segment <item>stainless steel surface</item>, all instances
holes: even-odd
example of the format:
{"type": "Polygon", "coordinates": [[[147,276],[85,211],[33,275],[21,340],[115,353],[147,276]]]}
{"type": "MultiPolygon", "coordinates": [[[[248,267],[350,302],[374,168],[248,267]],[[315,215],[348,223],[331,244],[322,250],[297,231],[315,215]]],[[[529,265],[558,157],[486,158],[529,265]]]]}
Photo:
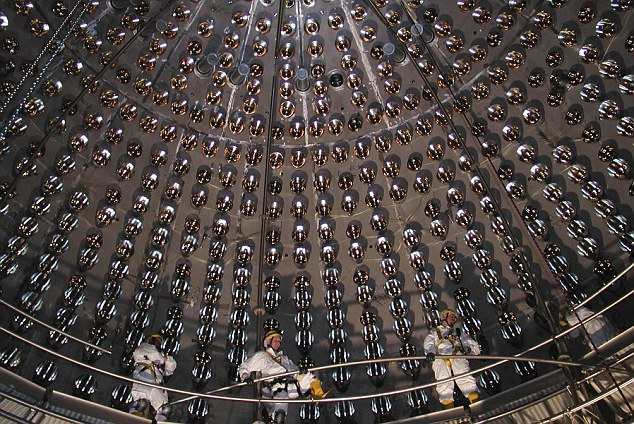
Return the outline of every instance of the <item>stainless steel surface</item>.
{"type": "MultiPolygon", "coordinates": [[[[559,313],[588,297],[587,306],[608,316],[620,332],[632,327],[628,296],[632,289],[632,194],[632,139],[634,135],[632,2],[518,1],[325,1],[107,0],[43,2],[0,0],[0,285],[2,300],[23,312],[18,314],[2,306],[0,325],[61,357],[6,335],[0,342],[0,357],[15,373],[107,406],[119,381],[96,371],[129,377],[130,350],[151,332],[163,329],[179,367],[168,383],[174,402],[191,392],[205,392],[231,385],[236,364],[259,347],[264,328],[274,318],[285,331],[284,349],[293,359],[320,367],[372,358],[422,354],[422,343],[437,310],[457,308],[467,328],[486,342],[490,356],[551,358],[553,344],[574,362],[588,350],[561,327],[559,313]],[[28,320],[30,315],[100,349],[91,348],[28,320]],[[211,377],[199,370],[210,354],[211,377]],[[92,365],[91,372],[60,357],[92,365]]],[[[379,395],[434,383],[430,368],[408,377],[395,362],[383,368],[353,367],[348,382],[326,368],[318,373],[335,398],[378,398],[353,402],[356,422],[408,418],[412,410],[404,397],[379,395]],[[373,413],[376,405],[390,409],[388,414],[373,413]]],[[[208,420],[253,422],[256,405],[211,399],[208,420]]],[[[320,406],[320,422],[340,422],[349,405],[337,402],[320,406]]],[[[513,366],[507,363],[496,365],[503,391],[523,383],[513,366]]],[[[174,421],[188,421],[186,402],[172,413],[174,421]]],[[[573,390],[567,408],[592,397],[573,390]]],[[[535,369],[540,376],[553,372],[555,365],[539,362],[535,369]]],[[[441,409],[432,390],[426,390],[430,411],[441,409]]],[[[288,422],[300,422],[301,406],[292,405],[288,422]]],[[[234,388],[228,397],[247,398],[251,393],[234,388]]],[[[501,408],[483,392],[486,408],[501,408]]],[[[472,370],[491,363],[473,359],[472,370]]]]}

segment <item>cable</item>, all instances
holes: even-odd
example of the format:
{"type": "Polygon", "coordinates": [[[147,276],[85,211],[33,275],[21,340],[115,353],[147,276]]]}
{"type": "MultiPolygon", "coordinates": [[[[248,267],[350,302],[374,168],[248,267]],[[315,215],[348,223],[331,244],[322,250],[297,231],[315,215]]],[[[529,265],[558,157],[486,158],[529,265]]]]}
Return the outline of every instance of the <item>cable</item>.
{"type": "MultiPolygon", "coordinates": [[[[171,403],[176,404],[199,397],[227,401],[245,402],[259,404],[263,399],[241,398],[217,395],[217,393],[245,385],[245,383],[220,388],[208,393],[197,393],[186,390],[171,388],[135,380],[129,377],[119,375],[65,356],[57,352],[39,345],[1,326],[0,331],[51,355],[97,373],[109,376],[115,379],[159,389],[174,393],[189,395],[189,398],[171,403]]],[[[385,396],[399,395],[434,386],[440,382],[454,381],[456,378],[474,374],[493,367],[507,361],[514,360],[539,362],[567,366],[581,367],[591,369],[603,369],[596,366],[564,361],[535,358],[524,358],[493,356],[455,355],[454,357],[462,357],[466,359],[477,359],[481,360],[494,359],[501,359],[501,361],[482,367],[459,376],[404,389],[366,395],[341,398],[311,399],[275,399],[280,403],[318,403],[335,402],[349,400],[362,400],[385,396]]],[[[397,358],[384,358],[376,360],[352,362],[344,364],[334,364],[326,366],[312,368],[312,371],[344,366],[366,365],[373,362],[400,362],[404,360],[426,360],[424,356],[419,357],[397,358]]],[[[288,375],[296,374],[298,372],[290,372],[256,380],[258,381],[288,375]]],[[[595,401],[601,400],[607,394],[595,401]]],[[[632,373],[623,373],[630,375],[632,373]]]]}
{"type": "MultiPolygon", "coordinates": [[[[256,331],[256,340],[262,340],[263,336],[262,331],[262,317],[265,311],[262,305],[264,278],[263,269],[264,265],[266,241],[265,233],[267,229],[268,218],[264,210],[261,216],[260,234],[259,243],[258,270],[257,297],[257,306],[253,310],[257,320],[256,331]]],[[[277,98],[277,89],[278,71],[273,73],[271,96],[270,96],[268,120],[266,130],[267,133],[265,147],[263,154],[267,166],[264,166],[263,189],[263,208],[266,209],[268,194],[268,183],[270,176],[270,168],[269,163],[270,157],[270,153],[273,143],[272,126],[274,122],[277,109],[274,104],[277,98]]],[[[280,33],[283,23],[286,0],[278,0],[279,4],[274,53],[274,71],[277,69],[281,39],[280,33]]],[[[254,407],[254,418],[257,419],[258,407],[258,403],[254,407]]]]}
{"type": "MultiPolygon", "coordinates": [[[[537,285],[533,280],[534,293],[538,301],[537,304],[542,306],[547,318],[547,323],[553,336],[557,333],[557,329],[556,322],[550,310],[545,304],[541,296],[537,285]]],[[[419,72],[424,78],[438,106],[454,131],[458,134],[452,119],[449,116],[437,94],[430,85],[425,75],[416,67],[419,72]]],[[[539,253],[544,263],[548,263],[544,253],[540,248],[535,238],[528,229],[526,222],[522,219],[519,220],[539,253]]],[[[503,187],[503,192],[506,193],[506,197],[510,202],[517,215],[521,217],[521,214],[517,205],[504,186],[501,177],[497,172],[493,172],[503,187]]],[[[442,77],[441,68],[427,42],[419,36],[429,56],[442,77]]],[[[412,23],[417,23],[409,10],[403,4],[401,0],[401,5],[406,12],[409,18],[412,23]]],[[[462,138],[458,137],[459,140],[469,157],[475,163],[462,138]]],[[[463,109],[460,113],[471,128],[472,123],[463,109]]],[[[455,102],[457,99],[450,85],[448,83],[447,89],[455,102]]],[[[472,134],[482,149],[483,146],[480,137],[472,132],[472,134]]],[[[563,293],[568,305],[571,305],[568,293],[560,289],[563,293]]],[[[490,157],[486,156],[486,160],[494,171],[495,167],[490,157]]],[[[552,269],[548,266],[546,266],[554,280],[558,281],[552,269]]],[[[564,343],[557,343],[565,351],[569,351],[568,346],[564,343]]],[[[502,213],[499,213],[506,228],[508,224],[502,213]]],[[[490,188],[484,179],[482,178],[488,193],[491,193],[490,188]]],[[[499,206],[492,195],[491,198],[496,208],[499,209],[499,206]]],[[[376,13],[385,20],[383,16],[379,14],[374,5],[370,2],[368,3],[374,7],[376,13]]],[[[520,255],[520,259],[524,262],[526,262],[524,255],[520,255]]],[[[587,329],[582,325],[583,330],[587,335],[587,329]]],[[[633,413],[632,407],[628,404],[629,409],[633,413]]],[[[596,351],[596,346],[592,342],[592,346],[596,351]]],[[[573,394],[577,400],[576,390],[573,394]]],[[[532,273],[528,273],[532,280],[532,273]]],[[[604,364],[604,359],[599,356],[604,364]]],[[[567,377],[572,381],[572,376],[567,377]]],[[[617,380],[612,380],[615,384],[617,380]]],[[[621,393],[624,398],[625,400],[625,395],[621,393]]],[[[556,341],[555,337],[552,341],[556,341]]],[[[513,235],[514,242],[516,241],[513,235]]]]}
{"type": "MultiPolygon", "coordinates": [[[[91,88],[94,83],[102,78],[103,76],[126,50],[130,47],[137,38],[141,36],[142,32],[147,28],[167,9],[177,0],[170,0],[146,22],[144,26],[139,29],[112,57],[110,61],[104,65],[100,71],[95,75],[90,83],[86,84],[65,110],[57,118],[55,122],[50,127],[42,139],[37,142],[34,149],[30,151],[28,159],[25,165],[24,169],[28,169],[44,146],[51,137],[57,124],[68,115],[71,110],[77,105],[83,97],[91,88]]],[[[3,194],[0,192],[0,210],[4,205],[5,201],[9,198],[10,193],[14,191],[18,183],[22,177],[22,173],[18,173],[7,187],[3,194]]]]}
{"type": "MultiPolygon", "coordinates": [[[[463,377],[473,375],[484,370],[489,369],[509,361],[532,362],[554,365],[565,367],[572,366],[582,368],[594,369],[604,371],[604,367],[568,361],[549,359],[525,357],[513,357],[494,355],[477,355],[458,354],[454,355],[436,355],[436,359],[449,358],[453,359],[458,358],[478,360],[487,360],[500,361],[456,376],[417,386],[399,390],[392,391],[374,395],[364,395],[333,399],[322,400],[325,402],[331,402],[341,400],[353,400],[370,399],[380,396],[397,395],[407,393],[416,390],[435,386],[439,383],[450,382],[463,377]]],[[[326,370],[334,368],[360,366],[377,363],[385,363],[409,361],[417,360],[422,362],[426,360],[426,356],[412,356],[414,357],[383,358],[334,364],[309,368],[308,371],[313,372],[326,370]]],[[[292,371],[259,378],[252,380],[255,382],[265,381],[283,377],[297,375],[300,371],[292,371]]],[[[205,393],[204,395],[210,395],[246,385],[246,383],[238,383],[238,384],[222,387],[205,393]]],[[[198,397],[202,397],[203,393],[191,397],[171,402],[172,406],[198,397]]],[[[625,375],[634,375],[631,371],[616,369],[614,370],[625,375]]]]}
{"type": "MultiPolygon", "coordinates": [[[[266,210],[268,195],[268,181],[270,177],[270,167],[268,164],[270,153],[273,143],[272,126],[275,120],[277,108],[275,106],[275,102],[277,98],[277,92],[276,88],[278,79],[278,72],[273,72],[272,87],[272,94],[270,98],[268,119],[267,126],[267,134],[264,154],[264,159],[268,165],[264,167],[263,196],[263,206],[266,210]]],[[[258,261],[257,307],[253,310],[257,318],[256,340],[262,340],[262,317],[264,310],[262,306],[263,284],[263,273],[266,242],[264,235],[266,231],[268,220],[264,212],[261,216],[261,230],[259,247],[260,253],[258,261]]],[[[274,69],[277,69],[277,65],[281,40],[280,31],[283,23],[285,8],[285,0],[277,0],[281,3],[279,5],[274,55],[274,69]]]]}
{"type": "Polygon", "coordinates": [[[2,105],[0,105],[0,114],[1,116],[10,102],[17,94],[19,90],[46,52],[49,51],[62,28],[64,28],[81,3],[85,3],[84,7],[75,21],[70,25],[68,30],[65,34],[50,58],[38,74],[35,80],[12,115],[7,121],[7,123],[0,132],[0,139],[4,139],[8,128],[28,99],[52,62],[56,58],[57,54],[63,50],[65,41],[74,30],[80,20],[91,5],[91,2],[86,0],[79,0],[73,7],[33,61],[30,71],[24,74],[13,91],[9,94],[2,105]]]}
{"type": "MultiPolygon", "coordinates": [[[[555,336],[557,327],[555,324],[555,320],[550,310],[545,304],[542,299],[537,285],[533,280],[535,290],[535,295],[538,301],[537,303],[542,306],[545,312],[545,316],[548,318],[547,323],[551,330],[551,334],[555,336]]],[[[438,106],[454,131],[459,134],[452,120],[449,116],[437,94],[430,85],[425,75],[424,75],[416,65],[416,68],[424,79],[432,94],[438,106]]],[[[540,255],[543,261],[548,264],[544,253],[540,248],[535,238],[530,232],[525,221],[521,218],[520,221],[540,255]]],[[[419,36],[429,56],[441,75],[442,75],[441,68],[436,59],[427,42],[419,36]]],[[[515,202],[506,189],[501,190],[505,193],[516,213],[521,217],[519,210],[515,202]]],[[[474,164],[476,163],[465,145],[462,137],[458,136],[458,139],[463,148],[474,164]]],[[[401,2],[401,6],[406,12],[409,18],[412,23],[417,23],[412,16],[410,10],[401,2]]],[[[366,1],[374,10],[377,15],[381,17],[382,21],[386,24],[385,19],[372,2],[366,1]]],[[[461,114],[469,126],[473,127],[465,111],[462,111],[461,114]]],[[[457,101],[457,99],[450,85],[446,86],[452,98],[457,101]]],[[[507,221],[501,213],[499,214],[505,226],[505,229],[509,230],[507,221]]],[[[488,193],[491,193],[490,187],[484,178],[481,178],[486,188],[488,193]]],[[[499,213],[501,211],[494,197],[491,196],[494,205],[499,213]]],[[[557,278],[551,268],[548,265],[547,268],[556,282],[557,278]]],[[[569,305],[571,304],[568,293],[563,292],[564,297],[569,305]]],[[[472,133],[481,148],[482,143],[478,135],[472,133]]],[[[631,412],[634,413],[624,394],[619,390],[620,393],[626,401],[631,412]]],[[[490,157],[487,157],[486,160],[495,171],[495,168],[490,157]]],[[[503,185],[500,175],[496,172],[493,172],[502,185],[503,185]]],[[[569,350],[566,344],[559,344],[565,351],[569,350]]],[[[578,402],[576,391],[572,391],[576,401],[578,402]]],[[[520,255],[520,259],[524,262],[526,262],[524,255],[520,255]]],[[[597,347],[591,341],[593,350],[597,350],[597,347]]],[[[618,389],[617,381],[611,376],[614,383],[618,389]]],[[[510,231],[508,232],[513,238],[517,245],[519,245],[510,231]]],[[[583,330],[587,335],[587,329],[581,324],[583,330]]],[[[605,360],[599,355],[601,362],[605,364],[605,360]]],[[[574,381],[573,377],[567,375],[570,381],[574,381]]],[[[553,337],[553,341],[557,342],[557,338],[553,337]]],[[[531,272],[528,274],[533,281],[531,272]]],[[[407,54],[411,55],[407,49],[406,50],[407,54]]],[[[573,313],[578,314],[573,309],[573,313]]]]}

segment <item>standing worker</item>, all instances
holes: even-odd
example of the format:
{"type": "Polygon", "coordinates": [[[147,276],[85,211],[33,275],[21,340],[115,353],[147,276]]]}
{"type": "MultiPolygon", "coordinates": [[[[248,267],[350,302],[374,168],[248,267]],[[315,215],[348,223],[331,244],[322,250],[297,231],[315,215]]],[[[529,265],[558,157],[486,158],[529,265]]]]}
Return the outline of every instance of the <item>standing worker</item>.
{"type": "MultiPolygon", "coordinates": [[[[173,357],[163,353],[162,348],[163,338],[160,333],[154,333],[149,335],[147,342],[138,346],[133,353],[133,358],[135,362],[135,368],[133,374],[134,379],[140,381],[160,385],[164,384],[164,377],[172,375],[177,365],[173,357]]],[[[131,394],[133,402],[129,412],[138,416],[145,416],[145,412],[148,406],[151,406],[151,413],[154,417],[155,422],[167,421],[171,407],[168,403],[168,395],[166,391],[157,388],[135,383],[132,388],[131,394]]]]}
{"type": "MultiPolygon", "coordinates": [[[[264,351],[257,352],[251,357],[242,363],[239,368],[240,379],[249,386],[253,386],[253,379],[251,375],[254,372],[260,372],[263,378],[289,372],[300,370],[281,350],[282,334],[279,330],[269,330],[263,338],[263,345],[264,351]]],[[[301,394],[310,391],[314,399],[322,399],[329,393],[324,393],[321,383],[312,373],[303,370],[301,373],[263,381],[262,397],[272,399],[295,399],[301,394]]],[[[288,403],[265,402],[264,405],[271,421],[276,424],[284,423],[288,410],[288,403]]]]}
{"type": "MultiPolygon", "coordinates": [[[[449,358],[459,353],[476,355],[480,354],[480,345],[466,333],[459,328],[454,328],[457,318],[456,312],[448,308],[440,312],[441,324],[430,330],[424,340],[424,349],[427,359],[432,365],[436,380],[440,380],[471,371],[467,360],[463,358],[449,358]],[[436,358],[436,355],[442,355],[442,358],[436,358]]],[[[436,387],[440,402],[446,409],[454,407],[455,403],[464,403],[465,407],[479,399],[479,394],[475,378],[470,375],[446,382],[438,383],[436,387]],[[458,396],[454,397],[454,388],[458,396]]]]}

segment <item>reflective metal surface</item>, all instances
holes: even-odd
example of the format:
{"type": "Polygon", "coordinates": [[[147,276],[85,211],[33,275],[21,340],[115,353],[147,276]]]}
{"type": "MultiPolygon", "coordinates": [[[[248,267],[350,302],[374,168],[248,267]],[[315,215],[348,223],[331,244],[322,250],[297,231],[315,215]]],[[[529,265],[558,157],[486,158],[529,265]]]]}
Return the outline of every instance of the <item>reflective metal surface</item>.
{"type": "MultiPolygon", "coordinates": [[[[561,333],[559,312],[590,297],[592,309],[599,310],[631,290],[631,277],[604,286],[631,264],[634,235],[632,228],[632,86],[631,2],[518,1],[490,2],[283,1],[217,2],[209,0],[109,0],[37,2],[7,0],[0,3],[0,216],[0,286],[3,302],[2,326],[78,361],[86,361],[114,374],[130,375],[131,351],[152,331],[164,331],[167,349],[180,365],[167,386],[184,390],[213,390],[234,382],[239,363],[260,347],[260,338],[272,319],[285,331],[284,350],[295,360],[322,366],[368,359],[421,356],[423,338],[445,308],[457,309],[465,330],[495,355],[510,356],[561,333]]],[[[77,368],[8,337],[0,345],[2,366],[49,386],[98,403],[125,405],[126,392],[115,379],[77,368]]],[[[432,389],[420,389],[403,398],[387,397],[291,407],[290,422],[395,420],[441,409],[432,389]]],[[[359,396],[433,382],[432,371],[409,359],[398,363],[321,370],[320,377],[336,396],[359,396]]],[[[551,364],[501,365],[478,375],[484,398],[554,370],[551,364]]],[[[172,420],[252,420],[251,408],[240,411],[227,403],[199,399],[174,408],[172,420]]],[[[621,331],[631,327],[632,321],[622,303],[606,313],[621,331]]],[[[580,351],[574,340],[562,336],[558,354],[575,355],[580,351]]]]}

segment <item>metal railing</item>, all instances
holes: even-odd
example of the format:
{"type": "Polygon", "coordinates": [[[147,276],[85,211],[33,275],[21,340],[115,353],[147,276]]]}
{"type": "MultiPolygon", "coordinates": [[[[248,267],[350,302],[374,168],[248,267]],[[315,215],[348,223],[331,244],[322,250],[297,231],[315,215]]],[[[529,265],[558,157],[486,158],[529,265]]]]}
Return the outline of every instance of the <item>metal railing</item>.
{"type": "Polygon", "coordinates": [[[626,387],[634,382],[634,378],[630,378],[630,379],[624,382],[619,383],[616,387],[610,389],[605,392],[598,395],[586,401],[581,404],[562,412],[561,412],[539,421],[541,423],[550,423],[554,422],[559,419],[572,414],[582,409],[588,408],[590,406],[603,399],[612,395],[618,391],[622,388],[626,387]]]}
{"type": "MultiPolygon", "coordinates": [[[[279,403],[311,403],[334,402],[345,400],[365,400],[385,396],[404,394],[417,390],[435,386],[439,383],[448,382],[486,370],[507,362],[516,361],[541,363],[569,367],[575,367],[596,370],[604,370],[609,368],[613,372],[631,375],[630,371],[617,368],[613,368],[560,360],[539,358],[491,355],[437,355],[436,358],[459,358],[479,360],[492,360],[497,362],[472,370],[466,373],[444,379],[407,388],[384,392],[379,394],[359,395],[346,397],[319,399],[279,399],[279,403]]],[[[224,396],[216,394],[247,385],[243,382],[223,387],[207,393],[199,393],[186,390],[167,387],[155,384],[138,381],[132,378],[113,373],[68,357],[31,341],[1,326],[0,331],[49,354],[79,366],[115,379],[160,389],[168,392],[191,396],[189,398],[171,403],[176,404],[199,397],[227,401],[235,401],[253,403],[261,402],[262,398],[242,398],[231,396],[224,396]]],[[[333,364],[310,368],[309,371],[318,371],[344,367],[361,366],[376,363],[402,362],[409,361],[427,361],[425,356],[386,358],[350,362],[341,364],[333,364]]],[[[255,379],[254,382],[263,381],[282,377],[296,375],[300,371],[293,371],[255,379]]]]}
{"type": "Polygon", "coordinates": [[[100,351],[109,355],[111,355],[111,351],[99,346],[81,339],[57,328],[47,323],[36,318],[14,306],[1,299],[0,300],[0,305],[2,305],[38,324],[50,330],[69,338],[70,339],[84,345],[100,351]]]}
{"type": "MultiPolygon", "coordinates": [[[[490,369],[507,362],[518,361],[528,361],[566,367],[577,367],[600,371],[609,371],[629,375],[633,374],[629,371],[611,366],[600,366],[568,361],[527,357],[525,355],[552,342],[554,339],[547,339],[513,356],[485,355],[456,355],[450,357],[480,360],[489,360],[497,361],[457,376],[407,388],[374,394],[321,399],[275,399],[280,403],[319,403],[358,400],[365,400],[379,397],[405,394],[417,390],[435,386],[439,383],[449,382],[465,376],[472,375],[490,369]]],[[[70,363],[92,371],[118,380],[160,389],[172,393],[188,396],[189,397],[171,403],[176,404],[200,397],[223,401],[254,403],[262,402],[263,398],[243,398],[218,394],[247,384],[239,383],[224,387],[205,393],[200,393],[137,381],[130,377],[123,376],[79,361],[42,346],[1,326],[0,331],[17,339],[33,347],[70,363]]],[[[367,360],[337,364],[333,364],[311,368],[310,371],[318,371],[344,367],[360,366],[375,363],[403,362],[408,361],[427,361],[425,356],[384,358],[372,360],[367,360]]],[[[558,334],[553,338],[560,338],[575,330],[626,299],[634,293],[632,289],[599,311],[558,334]]],[[[634,268],[634,263],[630,265],[620,273],[593,296],[595,297],[634,268]]],[[[298,370],[258,379],[253,381],[261,381],[298,374],[298,370]]],[[[16,309],[4,301],[0,300],[4,304],[14,310],[16,309]]],[[[620,389],[618,383],[613,391],[620,389]]],[[[36,320],[28,314],[29,319],[36,320]]],[[[44,327],[48,325],[39,321],[44,327]]],[[[596,398],[597,402],[603,398],[596,398]]],[[[587,407],[588,402],[582,404],[587,407]]],[[[437,358],[444,357],[438,354],[437,358]]],[[[581,405],[574,407],[579,409],[581,405]]]]}
{"type": "MultiPolygon", "coordinates": [[[[28,408],[35,411],[64,421],[71,424],[82,424],[82,421],[78,421],[64,415],[57,413],[45,408],[40,407],[34,404],[16,397],[4,392],[0,392],[0,399],[4,398],[28,408]]],[[[27,423],[31,423],[34,421],[21,418],[27,423]]]]}
{"type": "MultiPolygon", "coordinates": [[[[631,371],[616,367],[621,361],[609,366],[600,366],[568,361],[527,357],[525,355],[553,341],[548,339],[514,356],[480,355],[456,355],[452,357],[479,360],[489,360],[496,361],[461,375],[403,389],[376,394],[320,399],[275,399],[281,403],[318,403],[360,400],[365,400],[385,396],[402,395],[413,391],[435,386],[439,383],[452,381],[458,378],[478,373],[493,368],[506,362],[517,361],[528,361],[566,367],[575,367],[593,370],[598,373],[607,371],[627,375],[632,375],[631,371]]],[[[178,404],[200,397],[222,401],[254,403],[259,403],[267,399],[257,398],[243,398],[218,394],[247,384],[241,383],[219,388],[206,393],[200,393],[142,382],[75,360],[31,341],[1,326],[0,331],[51,355],[94,372],[122,381],[157,388],[172,393],[188,396],[171,404],[178,404]]],[[[421,356],[411,357],[385,358],[373,360],[368,360],[329,365],[311,368],[310,372],[344,367],[361,366],[381,362],[386,363],[391,362],[420,361],[425,362],[427,357],[421,356]]],[[[560,333],[555,337],[563,337],[629,297],[634,293],[634,289],[629,291],[604,308],[560,333]]],[[[632,379],[622,384],[618,383],[607,393],[575,406],[575,411],[585,408],[618,391],[621,385],[625,386],[631,383],[632,379]]],[[[603,290],[634,268],[633,263],[614,278],[603,290]]],[[[259,381],[297,374],[296,371],[254,380],[259,381]]],[[[523,410],[527,406],[523,406],[517,410],[523,410]]]]}

